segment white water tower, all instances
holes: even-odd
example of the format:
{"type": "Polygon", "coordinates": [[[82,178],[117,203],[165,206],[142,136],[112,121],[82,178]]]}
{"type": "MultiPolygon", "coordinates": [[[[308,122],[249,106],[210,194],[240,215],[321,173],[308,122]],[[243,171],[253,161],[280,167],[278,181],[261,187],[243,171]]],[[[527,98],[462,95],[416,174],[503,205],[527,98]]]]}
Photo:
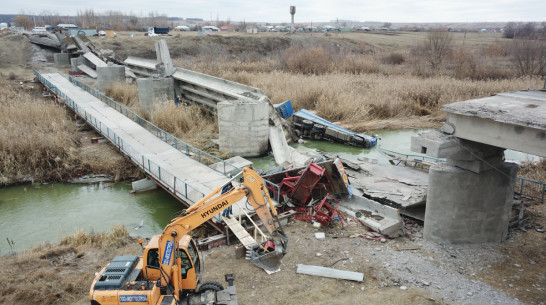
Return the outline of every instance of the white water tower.
{"type": "Polygon", "coordinates": [[[294,16],[296,12],[296,7],[294,6],[290,6],[291,22],[291,33],[294,33],[294,16]]]}

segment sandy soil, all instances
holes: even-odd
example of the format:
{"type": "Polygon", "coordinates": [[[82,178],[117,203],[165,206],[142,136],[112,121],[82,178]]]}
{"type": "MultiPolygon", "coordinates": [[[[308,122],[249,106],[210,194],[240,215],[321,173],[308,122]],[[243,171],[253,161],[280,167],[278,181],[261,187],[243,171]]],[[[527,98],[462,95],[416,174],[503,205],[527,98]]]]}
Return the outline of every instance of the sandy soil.
{"type": "MultiPolygon", "coordinates": [[[[285,229],[290,240],[287,254],[283,260],[282,271],[269,275],[243,259],[235,259],[235,246],[225,246],[205,252],[205,280],[213,279],[223,283],[223,273],[235,273],[240,304],[308,304],[471,304],[542,304],[546,295],[546,263],[546,235],[535,231],[515,232],[507,242],[496,245],[439,245],[426,242],[417,234],[388,241],[384,243],[357,238],[349,238],[352,234],[365,232],[366,228],[359,224],[351,223],[345,230],[340,227],[319,229],[300,221],[292,221],[285,229]],[[296,274],[297,264],[316,265],[364,273],[364,283],[296,274]],[[319,231],[327,233],[324,241],[315,239],[314,233],[319,231]],[[406,248],[417,248],[417,250],[398,250],[406,248]],[[530,259],[536,263],[530,266],[530,259]]],[[[544,223],[544,205],[531,208],[542,211],[538,221],[544,223]]]]}

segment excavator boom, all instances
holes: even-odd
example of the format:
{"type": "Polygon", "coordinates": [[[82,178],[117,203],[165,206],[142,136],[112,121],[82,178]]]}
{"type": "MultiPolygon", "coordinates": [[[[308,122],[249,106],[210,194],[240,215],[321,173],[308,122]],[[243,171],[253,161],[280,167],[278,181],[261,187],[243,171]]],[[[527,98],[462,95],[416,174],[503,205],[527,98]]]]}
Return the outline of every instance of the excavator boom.
{"type": "MultiPolygon", "coordinates": [[[[244,168],[242,172],[243,179],[243,183],[235,186],[230,190],[221,195],[222,188],[217,188],[198,202],[189,207],[182,215],[173,219],[165,228],[159,240],[159,248],[160,268],[164,274],[171,274],[175,259],[171,259],[174,250],[177,246],[178,240],[183,236],[193,230],[219,213],[246,197],[272,238],[277,238],[277,242],[273,241],[275,245],[275,251],[268,251],[259,245],[251,250],[250,256],[250,260],[260,267],[270,271],[277,270],[280,265],[280,259],[286,252],[286,238],[282,230],[276,228],[272,214],[276,212],[273,207],[268,191],[261,176],[250,168],[244,168]]],[[[169,277],[162,277],[162,284],[168,284],[169,277]]]]}
{"type": "Polygon", "coordinates": [[[188,233],[242,199],[246,198],[264,225],[270,237],[264,244],[255,243],[248,249],[250,261],[268,271],[276,271],[280,266],[280,262],[286,251],[287,240],[281,228],[276,228],[273,217],[276,212],[263,179],[252,169],[244,168],[242,172],[243,182],[237,185],[231,184],[230,190],[218,188],[191,206],[180,215],[171,220],[160,235],[155,235],[144,249],[143,256],[117,256],[95,277],[90,290],[91,305],[116,305],[132,303],[163,304],[181,304],[184,300],[189,301],[196,297],[202,297],[210,293],[223,292],[231,295],[235,294],[235,287],[232,286],[234,276],[225,277],[230,285],[225,291],[218,282],[205,282],[197,289],[202,273],[202,257],[194,240],[188,233]]]}

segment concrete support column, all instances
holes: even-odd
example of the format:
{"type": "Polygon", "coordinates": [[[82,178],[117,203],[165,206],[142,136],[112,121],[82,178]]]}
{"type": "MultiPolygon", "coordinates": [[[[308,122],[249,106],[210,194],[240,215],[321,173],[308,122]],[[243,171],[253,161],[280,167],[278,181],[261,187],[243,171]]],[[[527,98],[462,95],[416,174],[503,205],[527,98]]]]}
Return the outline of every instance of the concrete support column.
{"type": "Polygon", "coordinates": [[[146,114],[150,115],[156,105],[163,101],[167,101],[174,100],[174,83],[173,79],[169,77],[170,78],[141,78],[137,79],[139,101],[142,109],[146,114]]]}
{"type": "Polygon", "coordinates": [[[80,65],[85,64],[86,59],[82,56],[78,56],[80,57],[71,58],[70,60],[71,66],[72,71],[75,72],[80,72],[80,69],[77,67],[80,65]]]}
{"type": "Polygon", "coordinates": [[[217,104],[220,145],[219,146],[220,150],[230,152],[233,156],[237,155],[245,157],[256,157],[264,155],[268,151],[269,129],[269,104],[249,99],[247,100],[236,100],[224,101],[217,104]]]}
{"type": "Polygon", "coordinates": [[[427,197],[423,237],[428,240],[452,243],[477,243],[500,242],[506,238],[513,199],[514,187],[518,166],[513,163],[504,162],[504,149],[498,147],[476,142],[461,139],[433,131],[420,134],[416,137],[412,137],[412,151],[425,153],[438,158],[446,158],[446,164],[436,165],[429,169],[429,188],[427,197]]]}
{"type": "Polygon", "coordinates": [[[120,65],[110,65],[103,67],[97,67],[96,72],[97,72],[98,88],[99,91],[105,93],[105,87],[112,84],[116,82],[125,82],[125,67],[120,65]]]}
{"type": "Polygon", "coordinates": [[[424,238],[433,241],[456,243],[496,243],[504,241],[507,237],[509,220],[511,213],[511,207],[513,200],[514,185],[518,166],[512,163],[505,163],[495,169],[477,173],[447,165],[437,165],[430,168],[429,175],[429,188],[427,196],[427,203],[425,215],[424,238]]]}
{"type": "Polygon", "coordinates": [[[55,53],[54,56],[54,62],[56,65],[57,66],[68,66],[71,64],[70,59],[70,54],[66,53],[55,53]]]}

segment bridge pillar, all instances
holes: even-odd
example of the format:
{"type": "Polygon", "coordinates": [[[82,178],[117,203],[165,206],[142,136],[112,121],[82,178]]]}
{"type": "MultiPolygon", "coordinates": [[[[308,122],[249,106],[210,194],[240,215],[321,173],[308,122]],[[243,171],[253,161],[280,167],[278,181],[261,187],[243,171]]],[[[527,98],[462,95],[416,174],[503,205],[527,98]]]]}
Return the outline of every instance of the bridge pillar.
{"type": "Polygon", "coordinates": [[[80,70],[78,67],[79,65],[86,64],[85,61],[87,60],[82,56],[77,56],[79,57],[72,58],[70,59],[71,67],[73,72],[80,72],[80,70]]]}
{"type": "Polygon", "coordinates": [[[68,53],[54,53],[54,62],[56,65],[57,66],[68,66],[71,64],[70,59],[70,54],[68,53]]]}
{"type": "Polygon", "coordinates": [[[220,142],[219,146],[220,150],[230,152],[232,156],[255,157],[264,155],[268,152],[269,130],[269,104],[263,102],[250,99],[230,100],[221,102],[217,104],[219,135],[220,142]]]}
{"type": "Polygon", "coordinates": [[[157,78],[141,78],[137,79],[139,101],[140,101],[141,108],[146,115],[150,115],[157,104],[163,101],[170,101],[174,100],[174,82],[172,78],[157,78]]]}
{"type": "Polygon", "coordinates": [[[513,198],[514,187],[518,166],[513,163],[504,162],[504,149],[480,143],[465,140],[435,132],[428,132],[412,138],[412,150],[416,152],[425,153],[438,158],[446,158],[446,164],[433,165],[429,171],[429,187],[427,198],[423,236],[426,240],[451,243],[479,243],[500,242],[506,239],[513,198]]]}
{"type": "Polygon", "coordinates": [[[96,68],[98,84],[98,90],[104,94],[106,86],[110,85],[116,82],[125,82],[126,77],[125,74],[125,67],[120,65],[110,65],[96,68]]]}

